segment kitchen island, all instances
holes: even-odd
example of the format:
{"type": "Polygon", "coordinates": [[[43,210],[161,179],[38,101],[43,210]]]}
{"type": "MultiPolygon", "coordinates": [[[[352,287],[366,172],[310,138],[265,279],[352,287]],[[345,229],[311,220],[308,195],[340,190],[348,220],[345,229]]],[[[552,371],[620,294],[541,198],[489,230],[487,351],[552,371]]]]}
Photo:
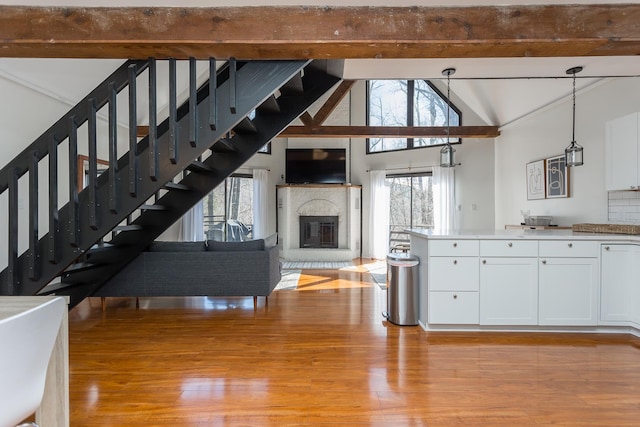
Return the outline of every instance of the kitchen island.
{"type": "Polygon", "coordinates": [[[426,330],[478,330],[584,332],[628,332],[640,337],[640,236],[574,232],[570,230],[507,230],[442,232],[426,229],[409,229],[411,252],[420,258],[419,270],[420,284],[419,324],[426,330]]]}

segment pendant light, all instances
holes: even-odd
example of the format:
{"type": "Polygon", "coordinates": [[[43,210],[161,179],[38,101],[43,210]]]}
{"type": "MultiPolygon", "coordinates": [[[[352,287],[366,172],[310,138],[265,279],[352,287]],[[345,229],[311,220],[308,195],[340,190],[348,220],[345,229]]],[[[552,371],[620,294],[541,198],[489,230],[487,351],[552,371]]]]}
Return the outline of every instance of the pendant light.
{"type": "Polygon", "coordinates": [[[584,69],[582,68],[584,67],[579,66],[567,69],[566,74],[573,75],[573,110],[572,133],[572,140],[570,145],[565,150],[565,156],[566,166],[579,166],[583,165],[583,147],[577,144],[575,140],[576,114],[576,74],[584,69]]]}
{"type": "Polygon", "coordinates": [[[454,160],[454,156],[455,150],[450,143],[450,76],[456,72],[456,68],[448,68],[442,71],[442,75],[447,77],[447,138],[445,146],[441,149],[440,154],[440,167],[454,167],[456,164],[454,160]]]}

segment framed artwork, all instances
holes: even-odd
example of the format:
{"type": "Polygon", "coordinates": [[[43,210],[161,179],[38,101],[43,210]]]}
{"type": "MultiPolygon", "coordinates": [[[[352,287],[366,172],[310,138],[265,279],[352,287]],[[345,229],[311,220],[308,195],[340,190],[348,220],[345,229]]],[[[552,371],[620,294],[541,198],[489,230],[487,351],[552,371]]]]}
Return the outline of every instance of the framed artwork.
{"type": "Polygon", "coordinates": [[[527,200],[545,199],[546,190],[545,159],[527,163],[526,168],[527,200]]]}
{"type": "Polygon", "coordinates": [[[546,167],[546,198],[565,198],[569,197],[569,172],[566,166],[566,162],[564,154],[545,159],[546,167]]]}

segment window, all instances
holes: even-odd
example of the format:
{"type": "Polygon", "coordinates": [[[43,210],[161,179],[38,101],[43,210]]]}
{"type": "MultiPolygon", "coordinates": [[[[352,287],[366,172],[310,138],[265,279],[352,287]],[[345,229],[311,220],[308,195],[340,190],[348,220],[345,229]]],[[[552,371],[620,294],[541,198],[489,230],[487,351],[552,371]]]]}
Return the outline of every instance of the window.
{"type": "Polygon", "coordinates": [[[432,179],[431,173],[417,174],[391,175],[387,176],[387,183],[390,189],[390,210],[389,221],[390,229],[389,246],[392,248],[409,244],[409,237],[404,230],[408,228],[420,227],[427,228],[432,228],[434,223],[432,179]]]}
{"type": "MultiPolygon", "coordinates": [[[[367,86],[367,125],[372,126],[447,126],[447,104],[446,97],[441,93],[427,80],[369,80],[367,86]]],[[[401,150],[446,144],[446,138],[438,137],[428,138],[369,138],[367,142],[367,153],[401,150]]],[[[455,106],[450,105],[450,126],[459,126],[461,122],[461,112],[455,106]]]]}
{"type": "Polygon", "coordinates": [[[256,152],[260,153],[267,154],[271,155],[271,142],[269,142],[266,144],[256,152]]]}
{"type": "Polygon", "coordinates": [[[203,211],[205,235],[207,239],[219,241],[243,241],[252,239],[253,203],[253,180],[251,175],[244,175],[236,174],[228,178],[211,192],[203,200],[203,211]]]}

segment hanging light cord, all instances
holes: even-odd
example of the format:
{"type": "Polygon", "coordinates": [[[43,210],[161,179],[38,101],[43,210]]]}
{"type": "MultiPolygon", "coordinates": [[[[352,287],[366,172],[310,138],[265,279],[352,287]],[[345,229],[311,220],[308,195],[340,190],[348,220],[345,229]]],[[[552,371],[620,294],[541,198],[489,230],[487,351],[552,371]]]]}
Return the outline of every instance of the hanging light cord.
{"type": "Polygon", "coordinates": [[[574,71],[573,76],[573,113],[572,124],[573,122],[572,131],[572,144],[575,144],[575,136],[576,108],[576,74],[574,71]]]}
{"type": "MultiPolygon", "coordinates": [[[[447,72],[447,141],[447,145],[450,145],[450,78],[451,72],[447,72]]],[[[574,113],[574,118],[575,116],[575,111],[574,113]]]]}

